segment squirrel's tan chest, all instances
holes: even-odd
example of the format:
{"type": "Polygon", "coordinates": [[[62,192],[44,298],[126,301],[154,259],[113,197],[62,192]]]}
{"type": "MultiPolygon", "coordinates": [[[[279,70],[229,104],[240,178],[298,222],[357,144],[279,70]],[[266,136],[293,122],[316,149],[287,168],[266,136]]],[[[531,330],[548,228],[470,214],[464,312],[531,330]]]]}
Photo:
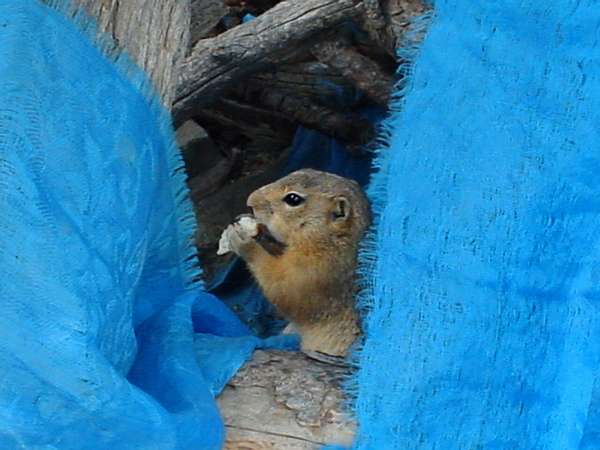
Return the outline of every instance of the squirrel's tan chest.
{"type": "Polygon", "coordinates": [[[288,252],[280,257],[263,261],[260,265],[254,266],[252,270],[265,295],[284,315],[301,316],[314,314],[313,310],[321,310],[323,301],[328,294],[328,281],[330,277],[330,269],[323,259],[300,253],[288,252]]]}

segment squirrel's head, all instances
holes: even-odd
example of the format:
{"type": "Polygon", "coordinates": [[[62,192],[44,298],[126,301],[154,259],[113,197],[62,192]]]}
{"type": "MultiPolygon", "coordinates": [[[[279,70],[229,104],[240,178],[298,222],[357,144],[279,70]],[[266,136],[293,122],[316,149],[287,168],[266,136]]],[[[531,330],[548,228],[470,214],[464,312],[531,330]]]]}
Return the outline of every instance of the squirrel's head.
{"type": "Polygon", "coordinates": [[[250,195],[247,202],[258,222],[264,224],[275,239],[288,246],[307,241],[324,242],[345,242],[354,243],[359,240],[370,221],[370,214],[367,200],[359,185],[354,181],[330,173],[307,169],[294,172],[275,182],[260,188],[250,195]]]}

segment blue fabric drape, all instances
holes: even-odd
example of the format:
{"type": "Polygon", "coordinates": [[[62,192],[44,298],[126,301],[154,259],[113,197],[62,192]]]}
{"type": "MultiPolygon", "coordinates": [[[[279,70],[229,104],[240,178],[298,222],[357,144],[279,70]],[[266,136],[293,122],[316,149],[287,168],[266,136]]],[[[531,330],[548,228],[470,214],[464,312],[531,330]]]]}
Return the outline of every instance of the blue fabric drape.
{"type": "Polygon", "coordinates": [[[193,245],[194,219],[185,186],[181,159],[173,139],[170,120],[148,87],[148,82],[125,56],[110,54],[85,17],[70,18],[55,9],[31,0],[0,0],[0,290],[0,448],[215,449],[221,448],[224,430],[213,397],[256,346],[265,346],[218,299],[202,291],[202,285],[191,281],[197,276],[193,245]]]}
{"type": "Polygon", "coordinates": [[[364,254],[377,258],[375,264],[365,267],[368,287],[362,304],[371,311],[365,323],[367,338],[359,359],[360,369],[356,379],[359,436],[356,449],[599,449],[597,381],[600,344],[598,313],[600,252],[600,44],[600,10],[595,2],[563,0],[549,2],[508,0],[483,2],[440,0],[435,3],[435,16],[414,65],[402,109],[390,118],[392,138],[377,162],[381,168],[370,189],[380,219],[364,254]]]}

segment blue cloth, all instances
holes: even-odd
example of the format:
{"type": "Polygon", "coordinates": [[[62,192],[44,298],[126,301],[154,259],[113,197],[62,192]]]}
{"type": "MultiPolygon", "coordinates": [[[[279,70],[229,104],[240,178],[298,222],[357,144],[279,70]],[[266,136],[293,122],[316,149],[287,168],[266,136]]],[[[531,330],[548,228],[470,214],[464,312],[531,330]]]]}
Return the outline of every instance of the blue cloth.
{"type": "Polygon", "coordinates": [[[437,0],[434,19],[414,65],[404,101],[388,123],[393,136],[376,161],[380,169],[370,189],[379,221],[363,252],[377,261],[363,267],[369,281],[361,302],[370,312],[365,323],[367,338],[358,360],[360,367],[355,382],[359,432],[357,449],[600,449],[599,315],[600,287],[600,67],[600,9],[595,2],[574,0],[507,0],[497,1],[437,0]]]}
{"type": "Polygon", "coordinates": [[[193,238],[195,222],[185,186],[181,159],[175,144],[168,114],[162,109],[142,73],[123,55],[109,55],[108,45],[95,38],[95,30],[83,16],[77,26],[58,11],[33,0],[0,0],[0,239],[0,448],[220,449],[223,443],[223,427],[213,397],[256,346],[290,344],[258,340],[218,299],[204,292],[198,283],[193,238]]]}

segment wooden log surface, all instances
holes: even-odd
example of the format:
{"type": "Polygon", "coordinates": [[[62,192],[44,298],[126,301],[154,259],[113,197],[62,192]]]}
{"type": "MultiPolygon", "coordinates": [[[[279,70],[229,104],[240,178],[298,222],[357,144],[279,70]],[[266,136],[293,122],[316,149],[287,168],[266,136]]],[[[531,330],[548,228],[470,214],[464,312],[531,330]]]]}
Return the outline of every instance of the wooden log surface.
{"type": "Polygon", "coordinates": [[[298,352],[256,351],[254,357],[237,374],[218,398],[218,403],[226,425],[227,439],[225,450],[316,450],[325,444],[350,445],[355,432],[355,423],[344,410],[345,399],[341,386],[350,369],[313,360],[298,352]]]}
{"type": "Polygon", "coordinates": [[[246,83],[250,90],[258,91],[273,88],[285,93],[304,96],[316,102],[326,102],[330,104],[339,103],[338,96],[340,91],[348,92],[352,89],[353,85],[337,72],[321,62],[315,61],[310,61],[294,64],[279,65],[276,71],[258,73],[249,77],[246,83]]]}
{"type": "Polygon", "coordinates": [[[356,114],[345,114],[323,106],[317,105],[302,97],[271,89],[263,91],[260,97],[261,103],[279,112],[312,129],[319,130],[343,141],[350,143],[367,144],[374,135],[372,123],[356,114]]]}
{"type": "Polygon", "coordinates": [[[410,28],[412,19],[426,13],[428,9],[425,2],[421,0],[385,0],[381,2],[381,7],[387,22],[387,32],[391,37],[391,45],[395,50],[405,37],[406,31],[410,28]]]}
{"type": "Polygon", "coordinates": [[[342,37],[338,36],[331,39],[325,40],[314,45],[311,52],[316,56],[318,60],[330,67],[335,69],[347,79],[353,81],[355,85],[365,93],[375,102],[381,106],[386,107],[389,101],[391,92],[394,82],[394,78],[379,67],[376,63],[360,53],[356,50],[342,37]]]}
{"type": "Polygon", "coordinates": [[[113,38],[117,46],[125,50],[150,77],[165,106],[170,109],[173,99],[179,73],[179,64],[189,47],[190,25],[190,1],[172,0],[73,0],[73,6],[82,7],[87,13],[96,18],[100,30],[113,38]]]}
{"type": "Polygon", "coordinates": [[[190,44],[194,44],[200,39],[208,37],[220,21],[227,13],[229,9],[223,0],[191,0],[191,12],[190,35],[190,44]]]}

